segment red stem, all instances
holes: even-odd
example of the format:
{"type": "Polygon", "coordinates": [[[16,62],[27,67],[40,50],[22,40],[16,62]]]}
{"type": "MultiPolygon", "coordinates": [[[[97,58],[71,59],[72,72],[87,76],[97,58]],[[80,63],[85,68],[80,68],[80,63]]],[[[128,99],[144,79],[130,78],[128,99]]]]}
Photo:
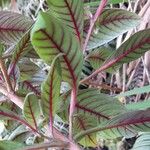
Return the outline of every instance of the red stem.
{"type": "Polygon", "coordinates": [[[86,37],[85,42],[83,46],[83,52],[85,52],[88,44],[88,42],[90,38],[91,34],[93,30],[93,28],[95,24],[95,22],[96,22],[98,18],[101,14],[107,2],[107,0],[102,0],[100,3],[98,8],[93,18],[91,19],[90,24],[90,25],[87,36],[86,37]]]}
{"type": "Polygon", "coordinates": [[[75,87],[74,87],[71,92],[71,99],[70,104],[69,117],[69,139],[72,140],[72,128],[73,118],[73,114],[75,109],[76,101],[76,92],[77,88],[75,87]]]}
{"type": "Polygon", "coordinates": [[[32,131],[39,134],[40,133],[29,124],[24,120],[20,118],[19,117],[12,114],[6,113],[1,111],[0,114],[0,115],[8,117],[13,119],[14,120],[18,121],[23,124],[30,128],[32,131]]]}

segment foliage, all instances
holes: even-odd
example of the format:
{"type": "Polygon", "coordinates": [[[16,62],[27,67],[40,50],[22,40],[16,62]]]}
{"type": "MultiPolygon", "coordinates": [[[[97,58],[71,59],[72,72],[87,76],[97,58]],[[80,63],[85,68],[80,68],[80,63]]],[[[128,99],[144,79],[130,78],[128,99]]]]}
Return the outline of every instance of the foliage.
{"type": "MultiPolygon", "coordinates": [[[[0,110],[0,118],[3,122],[6,128],[2,136],[3,141],[0,141],[0,148],[9,150],[11,145],[16,149],[30,149],[65,148],[73,150],[80,150],[80,145],[85,146],[96,146],[98,136],[105,139],[115,139],[123,136],[129,138],[135,136],[140,132],[149,132],[150,128],[150,118],[149,101],[145,101],[141,103],[125,105],[119,101],[121,97],[150,92],[149,86],[147,86],[122,93],[114,97],[105,91],[87,85],[96,77],[105,72],[112,73],[120,68],[125,64],[137,59],[144,55],[150,48],[150,29],[146,29],[133,33],[116,48],[111,46],[111,42],[116,42],[117,37],[122,36],[123,40],[127,32],[138,26],[142,19],[135,13],[122,9],[105,8],[105,5],[115,4],[123,1],[120,0],[111,0],[107,2],[107,0],[96,1],[66,0],[46,0],[48,10],[40,7],[43,11],[39,13],[35,21],[30,18],[15,12],[5,11],[0,11],[0,83],[0,99],[1,103],[0,110]],[[84,71],[89,73],[88,77],[83,76],[84,71]],[[87,70],[92,66],[94,72],[87,70]],[[63,90],[64,87],[64,83],[68,86],[63,90]],[[92,10],[93,7],[97,9],[92,10]]],[[[143,143],[141,139],[144,135],[139,138],[143,143]]]]}

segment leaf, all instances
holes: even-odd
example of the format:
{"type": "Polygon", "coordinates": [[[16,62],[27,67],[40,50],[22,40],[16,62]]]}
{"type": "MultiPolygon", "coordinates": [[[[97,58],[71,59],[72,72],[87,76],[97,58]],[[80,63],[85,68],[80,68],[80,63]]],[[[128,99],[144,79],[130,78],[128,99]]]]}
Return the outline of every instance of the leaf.
{"type": "Polygon", "coordinates": [[[110,50],[104,47],[102,48],[95,49],[91,52],[90,52],[86,58],[88,60],[89,60],[90,63],[94,69],[98,69],[100,66],[106,59],[113,51],[110,50]]]}
{"type": "Polygon", "coordinates": [[[63,80],[69,82],[72,86],[76,87],[77,82],[80,78],[80,74],[82,69],[83,59],[82,52],[81,54],[80,48],[81,50],[80,45],[76,38],[69,32],[65,26],[65,25],[55,18],[47,13],[40,13],[38,17],[38,19],[34,26],[32,30],[31,37],[32,43],[35,49],[39,55],[44,61],[50,65],[52,61],[59,53],[63,53],[64,54],[60,59],[61,66],[62,70],[62,74],[63,80]]]}
{"type": "Polygon", "coordinates": [[[4,48],[3,44],[0,43],[0,57],[1,57],[4,50],[4,48]]]}
{"type": "Polygon", "coordinates": [[[77,38],[81,44],[82,39],[83,29],[83,16],[84,18],[83,12],[84,8],[83,10],[83,2],[80,0],[47,0],[47,2],[49,6],[51,11],[57,15],[57,19],[58,18],[65,23],[68,27],[69,28],[71,28],[71,30],[77,37],[77,38]]]}
{"type": "Polygon", "coordinates": [[[1,106],[0,107],[0,119],[3,120],[15,120],[19,122],[24,125],[25,125],[31,129],[32,131],[37,133],[37,131],[31,126],[22,118],[13,112],[8,109],[6,109],[1,106]]]}
{"type": "Polygon", "coordinates": [[[148,132],[150,128],[150,110],[141,110],[139,111],[134,111],[125,113],[117,116],[113,118],[107,122],[107,121],[101,125],[97,127],[89,129],[89,130],[83,132],[78,134],[75,138],[77,141],[79,140],[86,135],[90,135],[92,133],[97,132],[99,131],[101,136],[111,139],[109,138],[115,138],[123,136],[128,137],[128,138],[131,137],[135,136],[138,132],[148,132]]]}
{"type": "Polygon", "coordinates": [[[42,101],[41,101],[43,113],[51,122],[52,120],[50,119],[52,119],[59,107],[58,108],[60,101],[59,103],[60,99],[60,95],[61,79],[61,71],[60,62],[58,57],[59,55],[54,59],[54,60],[51,66],[51,68],[50,70],[47,78],[42,85],[41,91],[42,93],[42,101]]]}
{"type": "Polygon", "coordinates": [[[25,118],[28,122],[29,124],[33,126],[33,127],[37,129],[38,127],[38,125],[40,114],[39,99],[38,101],[37,95],[36,97],[33,93],[29,93],[26,97],[24,102],[23,109],[23,114],[25,118]]]}
{"type": "MultiPolygon", "coordinates": [[[[6,97],[6,101],[2,103],[1,103],[0,107],[0,111],[2,107],[2,110],[6,110],[5,111],[9,110],[10,112],[10,114],[18,114],[18,116],[22,113],[21,109],[18,107],[13,103],[7,100],[9,99],[6,97]]],[[[8,132],[12,132],[20,123],[13,120],[8,119],[10,118],[4,117],[1,116],[0,119],[1,121],[2,119],[5,125],[5,127],[8,132]]]]}
{"type": "Polygon", "coordinates": [[[24,142],[20,140],[22,139],[20,138],[22,134],[26,135],[24,134],[30,131],[23,125],[19,125],[10,133],[10,130],[9,132],[10,134],[9,135],[7,139],[8,140],[19,142],[24,142]],[[18,138],[19,136],[19,140],[15,140],[18,138]]]}
{"type": "MultiPolygon", "coordinates": [[[[96,124],[98,124],[94,117],[89,117],[88,115],[84,114],[76,114],[75,116],[74,114],[73,126],[74,134],[79,133],[84,130],[86,130],[92,128],[96,126],[96,124]]],[[[98,134],[94,133],[90,135],[88,135],[86,136],[79,141],[79,143],[85,147],[95,147],[97,143],[96,141],[97,135],[98,134]]]]}
{"type": "Polygon", "coordinates": [[[113,67],[119,64],[121,65],[122,64],[130,62],[140,57],[147,51],[150,49],[150,29],[145,29],[147,30],[143,30],[136,33],[132,36],[119,47],[103,64],[100,69],[104,68],[106,69],[110,67],[113,67]]]}
{"type": "Polygon", "coordinates": [[[0,6],[1,8],[8,7],[9,3],[10,5],[10,0],[1,0],[0,2],[0,6]]]}
{"type": "MultiPolygon", "coordinates": [[[[73,127],[73,131],[74,135],[81,132],[81,131],[85,131],[92,128],[96,127],[98,124],[108,120],[119,114],[126,112],[126,110],[125,108],[118,100],[101,93],[98,90],[94,89],[86,89],[84,90],[80,90],[78,93],[77,97],[77,101],[76,108],[74,114],[73,127]]],[[[68,119],[69,113],[68,115],[69,103],[70,95],[68,92],[67,94],[62,97],[64,98],[62,102],[61,111],[59,112],[59,116],[66,120],[68,119]]],[[[80,144],[86,146],[96,146],[96,140],[95,140],[97,136],[96,133],[94,133],[84,137],[84,138],[79,141],[80,144]]]]}
{"type": "Polygon", "coordinates": [[[24,144],[16,142],[10,141],[9,141],[3,140],[5,141],[0,141],[0,150],[10,150],[14,149],[17,150],[22,149],[26,146],[24,144]]]}
{"type": "Polygon", "coordinates": [[[128,2],[128,0],[110,0],[108,1],[112,4],[116,4],[121,3],[128,2]]]}
{"type": "MultiPolygon", "coordinates": [[[[98,90],[94,89],[91,88],[91,89],[80,90],[78,93],[77,97],[77,101],[75,114],[82,113],[80,114],[90,115],[88,116],[94,118],[98,121],[102,122],[106,120],[108,120],[117,115],[126,111],[125,107],[116,99],[115,99],[112,97],[110,97],[107,95],[99,92],[98,90]]],[[[67,107],[69,107],[69,103],[68,103],[70,98],[70,94],[66,95],[64,95],[64,99],[62,103],[63,103],[61,107],[62,109],[63,107],[66,114],[66,118],[68,118],[68,111],[67,107]]]]}
{"type": "Polygon", "coordinates": [[[150,85],[146,86],[144,86],[139,88],[135,88],[131,90],[127,91],[123,93],[121,93],[115,97],[118,97],[116,98],[122,97],[134,95],[146,93],[149,93],[150,91],[150,85]]]}
{"type": "Polygon", "coordinates": [[[29,30],[33,23],[33,21],[26,17],[20,14],[8,11],[0,11],[0,41],[6,44],[10,45],[18,42],[18,41],[23,35],[27,30],[29,30]]]}
{"type": "MultiPolygon", "coordinates": [[[[91,52],[89,54],[86,58],[90,63],[94,69],[96,69],[100,68],[100,67],[105,61],[114,51],[110,48],[104,47],[100,47],[102,48],[95,49],[91,52]]],[[[119,69],[119,66],[115,66],[117,67],[114,67],[107,69],[107,72],[111,72],[110,73],[115,71],[119,69]]]]}
{"type": "Polygon", "coordinates": [[[25,53],[29,53],[28,52],[33,50],[33,48],[30,41],[30,31],[31,30],[27,31],[15,46],[13,51],[14,51],[12,58],[12,63],[15,64],[19,61],[19,59],[25,55],[27,54],[25,53]]]}
{"type": "Polygon", "coordinates": [[[130,150],[149,150],[150,148],[150,133],[149,132],[147,133],[141,133],[138,138],[137,138],[135,143],[132,149],[130,150]]]}
{"type": "Polygon", "coordinates": [[[31,59],[28,58],[23,58],[23,59],[19,61],[18,66],[20,70],[20,80],[23,81],[32,79],[33,76],[40,71],[40,69],[36,64],[29,60],[31,59]]]}
{"type": "Polygon", "coordinates": [[[12,76],[12,77],[14,81],[15,83],[18,77],[19,79],[20,77],[20,72],[18,66],[16,66],[21,57],[22,57],[30,51],[34,50],[33,49],[33,48],[30,41],[30,31],[31,30],[27,31],[14,47],[13,47],[11,51],[13,51],[12,59],[9,67],[9,75],[12,76]]]}
{"type": "MultiPolygon", "coordinates": [[[[86,2],[85,1],[84,6],[89,6],[98,7],[100,3],[101,0],[100,1],[98,0],[99,1],[96,0],[94,1],[86,2]]],[[[108,4],[117,4],[123,2],[128,2],[128,0],[108,0],[108,4]]]]}
{"type": "Polygon", "coordinates": [[[124,106],[129,110],[144,110],[150,108],[150,99],[146,100],[140,102],[138,102],[134,103],[136,102],[127,104],[124,106]]]}
{"type": "MultiPolygon", "coordinates": [[[[77,101],[76,108],[74,113],[73,128],[73,133],[75,134],[79,133],[84,130],[88,130],[88,129],[96,127],[98,124],[108,120],[119,114],[126,112],[126,110],[124,106],[116,99],[114,99],[105,94],[100,93],[98,90],[94,89],[86,89],[84,90],[80,90],[78,93],[77,97],[77,101]]],[[[68,113],[70,96],[70,92],[69,92],[64,95],[63,94],[62,100],[63,98],[62,104],[58,113],[60,114],[58,115],[66,121],[68,118],[69,114],[68,113]]],[[[94,142],[94,139],[96,139],[96,134],[94,133],[95,134],[85,136],[81,141],[78,141],[85,146],[93,146],[97,143],[94,142]]]]}
{"type": "MultiPolygon", "coordinates": [[[[136,14],[125,10],[119,9],[106,9],[106,11],[105,9],[100,17],[99,17],[97,21],[89,42],[88,45],[87,50],[88,50],[99,47],[100,46],[106,43],[107,43],[112,40],[124,33],[135,27],[139,24],[139,18],[136,14]]],[[[88,19],[85,23],[84,30],[84,37],[86,37],[89,26],[90,24],[88,19]]]]}
{"type": "Polygon", "coordinates": [[[40,96],[40,87],[41,83],[40,85],[36,85],[31,81],[25,80],[27,81],[19,82],[18,87],[19,90],[17,91],[19,94],[22,93],[26,95],[26,94],[30,92],[35,92],[33,93],[39,96],[40,96]]]}

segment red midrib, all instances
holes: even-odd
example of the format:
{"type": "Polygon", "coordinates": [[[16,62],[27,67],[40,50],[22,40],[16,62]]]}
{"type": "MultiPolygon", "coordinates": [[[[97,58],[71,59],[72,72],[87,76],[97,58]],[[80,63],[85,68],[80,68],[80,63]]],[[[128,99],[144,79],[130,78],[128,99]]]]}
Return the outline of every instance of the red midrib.
{"type": "Polygon", "coordinates": [[[27,85],[25,86],[28,86],[35,94],[40,96],[40,92],[28,81],[24,81],[23,83],[27,85]]]}
{"type": "Polygon", "coordinates": [[[123,123],[119,123],[116,125],[114,125],[102,128],[101,132],[103,130],[115,128],[122,127],[129,125],[140,124],[147,122],[150,122],[150,118],[141,119],[137,120],[134,121],[134,117],[133,119],[128,121],[129,122],[123,123]]]}
{"type": "Polygon", "coordinates": [[[22,29],[10,28],[0,27],[0,31],[4,31],[2,30],[7,31],[11,31],[24,32],[26,31],[26,29],[22,29]]]}
{"type": "MultiPolygon", "coordinates": [[[[50,107],[49,111],[49,115],[50,119],[49,118],[50,124],[50,129],[52,133],[51,133],[53,136],[53,84],[54,78],[53,80],[54,73],[54,69],[52,66],[52,73],[50,83],[50,90],[49,103],[49,109],[50,107]]],[[[55,67],[55,66],[54,65],[54,67],[55,67]]]]}
{"type": "Polygon", "coordinates": [[[114,64],[121,60],[122,59],[126,56],[131,52],[137,49],[138,48],[140,48],[143,44],[148,43],[150,43],[150,38],[148,38],[146,39],[133,47],[129,49],[123,54],[119,57],[118,57],[111,61],[107,63],[106,61],[105,64],[101,67],[100,71],[101,69],[101,71],[106,69],[110,67],[114,64]]]}
{"type": "Polygon", "coordinates": [[[27,126],[35,132],[38,133],[38,131],[28,124],[28,123],[17,116],[15,116],[11,114],[6,113],[1,111],[0,114],[0,115],[8,117],[18,121],[27,126]]]}
{"type": "MultiPolygon", "coordinates": [[[[67,56],[65,55],[63,55],[64,60],[68,67],[68,69],[70,73],[73,80],[73,86],[76,87],[76,78],[74,74],[74,72],[70,64],[71,64],[68,60],[67,56]]],[[[58,48],[59,52],[64,53],[64,52],[59,46],[53,39],[53,38],[42,29],[40,31],[44,33],[48,38],[51,42],[52,40],[52,42],[56,48],[57,50],[58,48]]]]}
{"type": "Polygon", "coordinates": [[[102,114],[98,112],[97,112],[85,107],[78,104],[76,104],[77,109],[80,109],[89,113],[96,115],[96,116],[104,118],[108,120],[111,119],[109,117],[102,114]]]}
{"type": "Polygon", "coordinates": [[[81,43],[80,33],[77,26],[76,21],[74,17],[74,15],[71,9],[67,0],[64,0],[66,4],[66,6],[67,6],[70,13],[71,18],[75,28],[77,35],[78,38],[81,43]]]}
{"type": "Polygon", "coordinates": [[[105,19],[101,22],[100,23],[101,25],[105,25],[115,21],[119,21],[123,19],[126,20],[130,19],[134,20],[132,19],[139,20],[136,18],[127,17],[121,16],[123,17],[117,17],[110,19],[105,19]]]}
{"type": "Polygon", "coordinates": [[[31,101],[27,101],[29,102],[29,107],[33,121],[36,129],[38,128],[37,125],[34,115],[32,109],[30,102],[31,101]]]}
{"type": "Polygon", "coordinates": [[[26,45],[28,44],[30,37],[28,37],[19,51],[19,54],[18,52],[16,56],[17,60],[16,58],[12,63],[13,65],[11,69],[10,74],[13,72],[14,72],[14,71],[16,64],[18,61],[21,54],[24,50],[25,47],[28,47],[26,45]]]}
{"type": "MultiPolygon", "coordinates": [[[[81,118],[77,117],[80,124],[83,130],[87,130],[86,129],[83,122],[81,118]]],[[[94,141],[90,136],[91,135],[87,135],[89,139],[90,139],[92,143],[96,144],[94,141]]]]}
{"type": "Polygon", "coordinates": [[[99,56],[94,55],[96,56],[90,56],[87,58],[92,59],[97,59],[103,61],[105,61],[104,57],[103,59],[102,56],[101,57],[99,56]]]}

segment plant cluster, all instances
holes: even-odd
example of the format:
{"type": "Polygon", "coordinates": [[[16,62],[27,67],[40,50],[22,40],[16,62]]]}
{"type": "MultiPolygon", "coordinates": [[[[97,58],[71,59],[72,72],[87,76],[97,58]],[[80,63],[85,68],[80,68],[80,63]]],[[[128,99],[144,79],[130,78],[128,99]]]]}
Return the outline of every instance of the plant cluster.
{"type": "MultiPolygon", "coordinates": [[[[128,63],[139,58],[150,49],[150,29],[145,29],[134,33],[127,39],[116,49],[112,48],[109,44],[114,39],[139,25],[141,18],[135,13],[122,9],[117,9],[107,8],[107,4],[116,3],[115,0],[108,1],[106,0],[101,0],[98,7],[93,6],[96,2],[90,2],[90,8],[88,2],[81,0],[46,0],[48,7],[46,11],[40,11],[35,21],[18,13],[7,11],[0,11],[0,70],[0,94],[1,92],[0,118],[5,126],[5,131],[2,136],[3,141],[0,141],[0,149],[8,150],[13,148],[18,149],[33,150],[31,149],[64,148],[74,150],[80,150],[81,146],[96,146],[98,137],[105,139],[114,139],[120,137],[132,137],[137,136],[139,132],[150,132],[150,111],[145,103],[142,105],[137,104],[133,106],[129,105],[125,106],[117,98],[136,93],[140,89],[135,89],[129,93],[118,94],[117,96],[111,96],[104,92],[96,88],[84,85],[89,85],[92,79],[105,71],[111,73],[117,71],[124,63],[128,63]],[[88,70],[87,64],[95,69],[89,75],[85,74],[88,70]]],[[[150,91],[148,86],[141,89],[146,90],[150,91]]]]}

